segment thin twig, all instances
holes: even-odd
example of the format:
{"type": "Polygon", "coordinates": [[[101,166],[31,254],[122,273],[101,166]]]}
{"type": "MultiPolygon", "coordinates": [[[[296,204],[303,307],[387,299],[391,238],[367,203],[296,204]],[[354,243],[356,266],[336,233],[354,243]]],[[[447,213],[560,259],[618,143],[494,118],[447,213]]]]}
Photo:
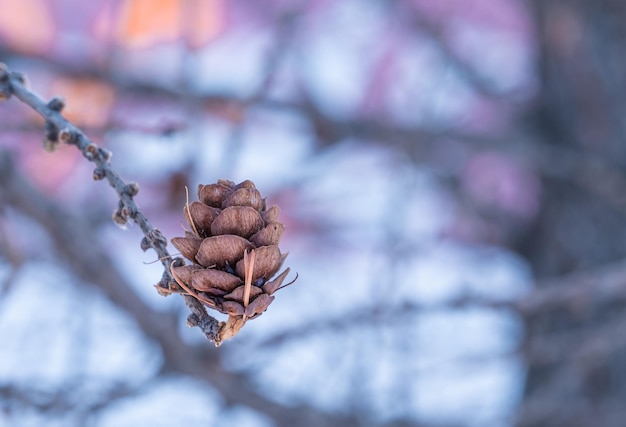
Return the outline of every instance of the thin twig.
{"type": "MultiPolygon", "coordinates": [[[[138,191],[138,186],[134,183],[126,184],[110,164],[111,153],[100,147],[88,138],[81,130],[62,116],[61,111],[64,105],[63,100],[56,97],[47,102],[27,87],[25,78],[22,74],[10,71],[5,64],[0,63],[0,100],[14,96],[29,106],[42,116],[46,123],[46,142],[49,149],[60,142],[75,145],[82,153],[85,158],[96,165],[93,176],[96,180],[106,178],[118,195],[120,202],[119,208],[114,212],[114,220],[119,223],[125,223],[129,218],[138,225],[144,235],[141,247],[145,249],[149,247],[154,249],[164,268],[163,275],[156,288],[163,294],[169,294],[169,284],[174,281],[170,271],[171,256],[167,250],[167,240],[158,229],[154,228],[136,204],[134,198],[138,191]]],[[[189,326],[199,326],[209,340],[214,341],[219,329],[219,321],[208,314],[202,304],[192,296],[184,295],[185,301],[191,312],[187,322],[189,326]]]]}

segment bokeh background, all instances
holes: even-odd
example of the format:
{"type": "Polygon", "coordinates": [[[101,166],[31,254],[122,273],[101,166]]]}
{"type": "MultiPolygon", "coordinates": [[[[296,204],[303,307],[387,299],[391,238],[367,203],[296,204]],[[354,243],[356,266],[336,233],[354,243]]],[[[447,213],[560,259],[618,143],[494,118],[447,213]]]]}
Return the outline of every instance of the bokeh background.
{"type": "Polygon", "coordinates": [[[270,204],[280,204],[287,229],[281,245],[300,280],[282,291],[264,316],[249,322],[237,337],[216,350],[198,330],[185,327],[187,309],[179,296],[160,297],[153,288],[163,271],[153,251],[141,252],[139,227],[118,228],[110,219],[118,201],[111,187],[91,179],[93,167],[70,145],[50,154],[42,150],[43,120],[16,99],[0,104],[0,426],[477,426],[622,426],[626,417],[626,238],[626,5],[614,0],[439,0],[252,1],[248,0],[0,0],[0,61],[27,75],[32,89],[46,99],[59,94],[67,100],[65,115],[94,141],[113,152],[112,163],[125,180],[140,183],[139,204],[152,223],[169,238],[181,235],[186,190],[223,178],[254,181],[270,204]]]}

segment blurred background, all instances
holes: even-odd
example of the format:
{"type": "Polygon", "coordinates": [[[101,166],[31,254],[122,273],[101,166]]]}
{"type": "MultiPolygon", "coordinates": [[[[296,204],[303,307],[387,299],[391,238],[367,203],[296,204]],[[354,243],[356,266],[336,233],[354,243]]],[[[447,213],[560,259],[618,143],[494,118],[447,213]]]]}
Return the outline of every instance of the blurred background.
{"type": "Polygon", "coordinates": [[[43,120],[16,99],[0,104],[0,425],[15,426],[447,426],[622,426],[626,417],[626,231],[626,5],[618,1],[512,0],[289,1],[213,0],[0,0],[0,61],[27,75],[32,89],[46,99],[59,94],[68,102],[64,114],[94,141],[113,152],[112,165],[127,180],[141,185],[137,201],[154,226],[170,238],[182,235],[184,191],[222,178],[254,181],[270,204],[280,204],[286,229],[280,249],[291,252],[285,265],[300,274],[297,283],[279,292],[270,309],[218,349],[184,322],[189,312],[180,296],[160,297],[153,288],[163,271],[153,251],[141,252],[139,227],[122,230],[110,221],[117,197],[105,183],[91,181],[93,166],[71,145],[50,154],[42,150],[43,120]]]}

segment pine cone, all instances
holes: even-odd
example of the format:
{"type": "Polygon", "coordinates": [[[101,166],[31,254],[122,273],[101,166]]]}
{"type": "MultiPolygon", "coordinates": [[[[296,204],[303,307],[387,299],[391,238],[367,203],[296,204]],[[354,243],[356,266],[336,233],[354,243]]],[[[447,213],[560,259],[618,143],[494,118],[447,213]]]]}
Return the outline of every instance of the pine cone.
{"type": "Polygon", "coordinates": [[[219,339],[224,340],[233,337],[248,319],[256,318],[265,311],[274,299],[273,294],[280,288],[289,271],[289,267],[272,280],[288,255],[280,252],[278,245],[285,226],[277,220],[280,210],[277,205],[266,209],[266,203],[253,183],[248,180],[236,185],[230,180],[219,180],[214,184],[198,186],[198,200],[184,206],[184,215],[192,230],[187,232],[185,237],[174,237],[170,242],[193,264],[171,268],[172,275],[185,293],[192,295],[209,307],[229,315],[228,322],[222,322],[219,339]]]}

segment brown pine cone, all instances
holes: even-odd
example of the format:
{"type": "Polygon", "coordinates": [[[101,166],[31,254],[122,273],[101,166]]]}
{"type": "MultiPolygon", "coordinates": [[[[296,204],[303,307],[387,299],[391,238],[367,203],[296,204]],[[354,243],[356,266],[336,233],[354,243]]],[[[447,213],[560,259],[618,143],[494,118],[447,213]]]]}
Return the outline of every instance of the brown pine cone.
{"type": "Polygon", "coordinates": [[[229,339],[236,334],[246,321],[262,314],[274,299],[273,294],[280,288],[289,271],[289,267],[272,280],[288,255],[280,252],[278,245],[285,226],[277,220],[280,210],[277,205],[266,209],[266,203],[252,181],[247,180],[237,185],[230,180],[218,180],[216,184],[198,185],[198,200],[184,206],[184,215],[191,228],[184,237],[174,237],[170,242],[193,264],[171,268],[172,275],[185,293],[192,295],[209,307],[229,315],[228,322],[222,322],[220,340],[229,339]]]}

